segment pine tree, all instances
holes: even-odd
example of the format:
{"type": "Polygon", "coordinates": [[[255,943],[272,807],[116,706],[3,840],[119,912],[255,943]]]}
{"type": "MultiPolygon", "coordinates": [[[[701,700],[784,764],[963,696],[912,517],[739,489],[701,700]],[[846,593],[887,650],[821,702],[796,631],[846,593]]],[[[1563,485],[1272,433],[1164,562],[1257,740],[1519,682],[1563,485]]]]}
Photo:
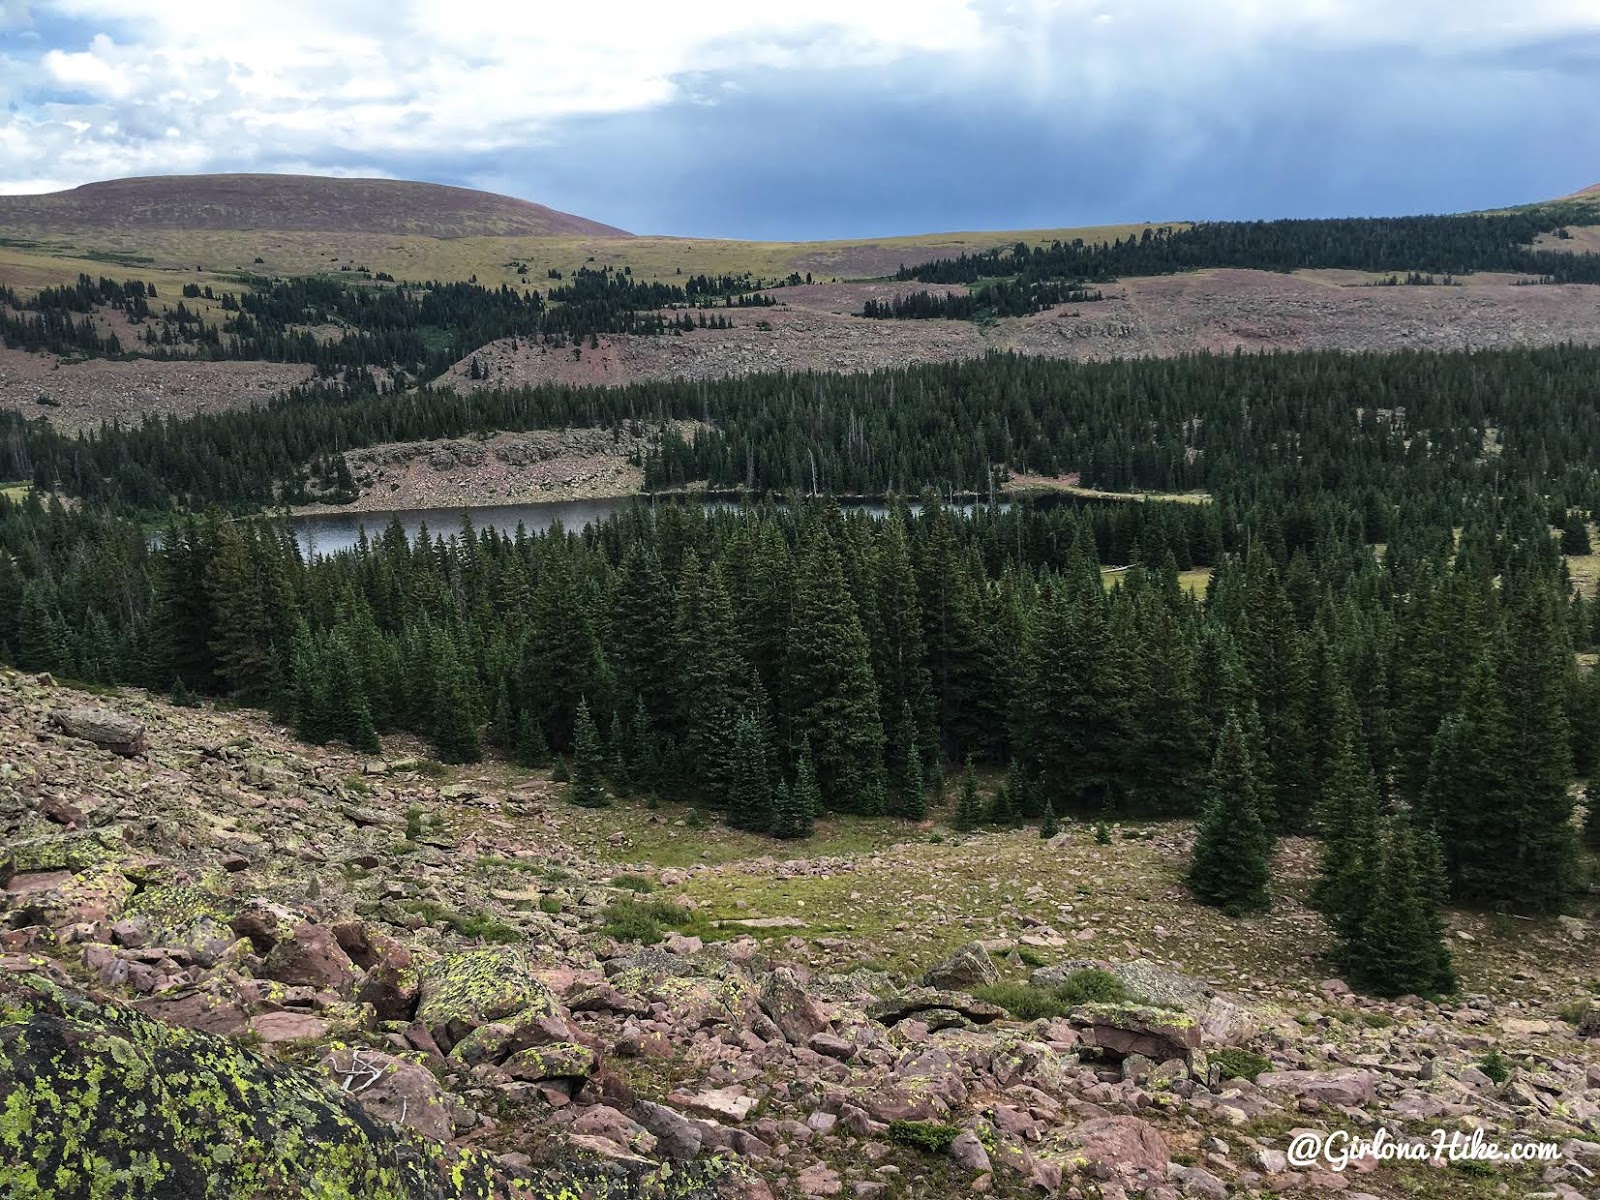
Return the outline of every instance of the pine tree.
{"type": "Polygon", "coordinates": [[[217,528],[213,552],[205,568],[204,589],[212,610],[210,648],[215,658],[216,671],[232,694],[249,700],[265,693],[270,665],[270,625],[250,552],[237,526],[230,523],[217,528]]]}
{"type": "Polygon", "coordinates": [[[1374,884],[1358,937],[1347,940],[1341,955],[1358,987],[1384,996],[1445,994],[1454,990],[1455,981],[1435,896],[1430,893],[1430,882],[1440,874],[1438,864],[1428,861],[1428,848],[1406,819],[1389,819],[1375,850],[1374,884]]]}
{"type": "Polygon", "coordinates": [[[1593,781],[1584,788],[1584,803],[1585,813],[1583,827],[1583,842],[1592,849],[1600,850],[1600,788],[1593,781]]]}
{"type": "Polygon", "coordinates": [[[897,735],[891,744],[898,747],[903,762],[895,777],[895,793],[893,815],[920,822],[927,814],[926,787],[922,761],[924,749],[916,733],[911,704],[903,701],[897,735]]]}
{"type": "Polygon", "coordinates": [[[787,839],[805,838],[812,836],[814,819],[821,803],[821,799],[809,746],[803,745],[798,761],[794,787],[780,787],[774,801],[774,818],[772,831],[775,836],[787,839]]]}
{"type": "Polygon", "coordinates": [[[748,711],[738,718],[735,730],[729,791],[729,824],[736,828],[756,832],[766,832],[774,823],[774,802],[767,743],[757,722],[748,711]]]}
{"type": "Polygon", "coordinates": [[[1269,781],[1272,808],[1281,829],[1298,829],[1306,827],[1314,807],[1315,793],[1306,718],[1310,694],[1307,657],[1292,605],[1267,550],[1257,544],[1248,557],[1245,570],[1244,618],[1240,640],[1241,657],[1249,677],[1264,739],[1262,764],[1263,776],[1269,781]]]}
{"type": "Polygon", "coordinates": [[[1586,556],[1592,552],[1588,529],[1582,513],[1576,510],[1570,510],[1566,513],[1562,528],[1560,542],[1561,554],[1569,556],[1586,556]]]}
{"type": "Polygon", "coordinates": [[[1031,615],[1024,630],[1020,655],[1022,678],[1012,719],[1013,739],[1026,770],[1040,784],[1045,800],[1087,811],[1103,811],[1113,806],[1126,788],[1130,743],[1126,681],[1121,669],[1123,656],[1107,623],[1098,569],[1079,560],[1078,573],[1085,578],[1074,583],[1058,582],[1031,615]]]}
{"type": "Polygon", "coordinates": [[[1139,624],[1130,719],[1135,741],[1131,762],[1135,772],[1133,787],[1142,807],[1160,813],[1189,815],[1197,804],[1197,782],[1203,774],[1206,752],[1206,730],[1196,694],[1195,656],[1169,600],[1151,596],[1141,605],[1146,611],[1139,624]]]}
{"type": "Polygon", "coordinates": [[[567,795],[570,802],[578,806],[588,808],[601,808],[609,805],[609,799],[602,785],[601,778],[604,762],[604,756],[597,730],[591,717],[587,699],[580,699],[574,724],[574,749],[567,795]]]}
{"type": "Polygon", "coordinates": [[[475,685],[459,656],[453,640],[441,631],[435,638],[435,676],[432,736],[442,760],[449,763],[471,763],[482,758],[475,685]]]}
{"type": "Polygon", "coordinates": [[[1230,718],[1222,733],[1207,780],[1207,799],[1196,834],[1188,880],[1197,899],[1235,914],[1267,907],[1270,903],[1269,887],[1271,839],[1259,809],[1260,775],[1239,720],[1230,718]]]}
{"type": "Polygon", "coordinates": [[[549,762],[550,750],[543,733],[542,726],[532,712],[525,709],[518,715],[514,751],[514,759],[517,765],[526,769],[540,768],[549,762]]]}
{"type": "Polygon", "coordinates": [[[785,676],[791,738],[810,746],[824,805],[861,813],[881,813],[885,808],[884,736],[879,715],[877,687],[871,669],[867,641],[830,537],[818,532],[808,553],[794,601],[785,676]]]}
{"type": "Polygon", "coordinates": [[[1357,938],[1373,891],[1373,850],[1379,834],[1379,811],[1376,784],[1357,731],[1354,711],[1345,696],[1335,701],[1337,714],[1332,740],[1333,748],[1324,776],[1317,820],[1322,839],[1320,876],[1312,894],[1312,903],[1323,913],[1340,937],[1349,942],[1357,938]]]}
{"type": "Polygon", "coordinates": [[[1462,902],[1502,910],[1546,912],[1559,908],[1573,887],[1576,858],[1572,817],[1570,739],[1564,704],[1572,658],[1552,588],[1535,584],[1508,597],[1505,626],[1474,674],[1458,719],[1441,727],[1423,810],[1442,840],[1453,895],[1462,902]]]}
{"type": "Polygon", "coordinates": [[[1003,782],[996,787],[991,799],[986,816],[988,823],[1007,828],[1016,822],[1016,814],[1007,788],[1003,782]]]}
{"type": "Polygon", "coordinates": [[[613,713],[610,729],[610,775],[613,788],[619,796],[626,797],[631,793],[633,785],[631,774],[627,760],[624,732],[620,713],[613,713]]]}
{"type": "Polygon", "coordinates": [[[969,831],[977,828],[984,816],[982,801],[979,795],[976,775],[972,758],[969,754],[963,771],[959,787],[957,803],[953,824],[956,829],[963,831],[969,831]]]}

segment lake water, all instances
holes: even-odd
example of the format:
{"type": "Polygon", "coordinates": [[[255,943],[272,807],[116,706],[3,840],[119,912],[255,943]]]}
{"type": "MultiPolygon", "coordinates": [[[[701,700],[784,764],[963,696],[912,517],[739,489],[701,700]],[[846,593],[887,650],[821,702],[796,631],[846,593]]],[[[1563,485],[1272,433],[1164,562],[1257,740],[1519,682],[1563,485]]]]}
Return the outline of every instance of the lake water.
{"type": "Polygon", "coordinates": [[[520,522],[530,534],[542,532],[558,522],[571,530],[602,522],[633,503],[633,498],[617,498],[540,502],[512,505],[472,506],[322,514],[295,517],[293,522],[302,550],[308,557],[339,552],[355,545],[363,528],[370,541],[379,537],[397,517],[412,540],[424,524],[432,535],[449,536],[459,530],[463,517],[469,514],[476,529],[492,528],[512,534],[520,522]]]}
{"type": "MultiPolygon", "coordinates": [[[[512,534],[520,522],[530,534],[542,532],[558,522],[574,531],[602,521],[635,503],[635,497],[541,502],[510,505],[469,506],[305,515],[292,519],[303,552],[308,557],[337,553],[355,545],[363,528],[370,542],[380,536],[396,517],[412,540],[424,524],[431,535],[448,537],[459,529],[464,516],[470,515],[475,529],[491,528],[512,534]]],[[[850,511],[862,510],[882,516],[888,508],[880,503],[848,504],[850,511]]],[[[738,508],[738,501],[726,499],[706,499],[698,502],[710,507],[738,508]]],[[[956,511],[971,512],[972,504],[951,506],[956,511]]],[[[660,504],[695,503],[671,497],[660,504]]],[[[921,506],[913,502],[909,507],[915,513],[921,506]]]]}

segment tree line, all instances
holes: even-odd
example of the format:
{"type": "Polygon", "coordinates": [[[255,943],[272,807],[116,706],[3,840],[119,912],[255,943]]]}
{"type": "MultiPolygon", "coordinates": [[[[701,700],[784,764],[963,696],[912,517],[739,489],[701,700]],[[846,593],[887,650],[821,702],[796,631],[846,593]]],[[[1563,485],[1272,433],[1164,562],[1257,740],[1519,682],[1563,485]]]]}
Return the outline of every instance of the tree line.
{"type": "Polygon", "coordinates": [[[1076,474],[1083,485],[1107,490],[1206,491],[1248,503],[1275,498],[1296,512],[1330,491],[1364,510],[1375,542],[1392,505],[1405,502],[1437,524],[1459,524],[1464,509],[1516,484],[1536,486],[1558,505],[1592,510],[1600,501],[1592,465],[1600,456],[1600,411],[1588,400],[1600,390],[1600,350],[1557,348],[1466,353],[1215,355],[1083,364],[1010,355],[857,375],[771,374],[705,382],[662,382],[601,389],[558,386],[382,394],[370,377],[298,389],[264,406],[67,434],[13,412],[0,412],[0,479],[33,479],[39,486],[124,512],[216,505],[238,513],[276,504],[306,464],[374,444],[461,437],[489,431],[586,426],[647,432],[670,421],[695,421],[695,433],[658,436],[642,462],[649,490],[670,490],[698,480],[720,489],[849,495],[935,492],[991,497],[1014,475],[1076,474]]]}
{"type": "Polygon", "coordinates": [[[1542,234],[1559,235],[1567,225],[1600,223],[1600,205],[1582,203],[1538,205],[1503,213],[1396,217],[1203,222],[1183,227],[1154,227],[1100,244],[1080,238],[1039,247],[1022,243],[901,268],[895,278],[950,285],[1008,276],[1024,286],[1055,280],[1105,281],[1124,276],[1150,276],[1209,268],[1241,268],[1283,272],[1315,268],[1384,272],[1417,272],[1457,276],[1483,271],[1513,272],[1560,283],[1600,283],[1600,255],[1533,248],[1532,242],[1542,234]]]}

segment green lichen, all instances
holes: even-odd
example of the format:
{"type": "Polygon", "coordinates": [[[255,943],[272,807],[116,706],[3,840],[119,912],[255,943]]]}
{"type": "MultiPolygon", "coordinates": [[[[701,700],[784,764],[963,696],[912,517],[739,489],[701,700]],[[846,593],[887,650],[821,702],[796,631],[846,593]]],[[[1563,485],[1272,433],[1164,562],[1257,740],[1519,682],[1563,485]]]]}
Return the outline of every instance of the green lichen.
{"type": "Polygon", "coordinates": [[[11,1200],[54,1200],[67,1195],[95,1200],[285,1200],[302,1197],[342,1200],[713,1200],[736,1167],[717,1159],[677,1167],[576,1161],[511,1175],[482,1152],[457,1150],[379,1121],[313,1073],[274,1063],[222,1038],[169,1026],[119,1005],[97,1003],[36,976],[0,982],[0,1194],[11,1200]]]}

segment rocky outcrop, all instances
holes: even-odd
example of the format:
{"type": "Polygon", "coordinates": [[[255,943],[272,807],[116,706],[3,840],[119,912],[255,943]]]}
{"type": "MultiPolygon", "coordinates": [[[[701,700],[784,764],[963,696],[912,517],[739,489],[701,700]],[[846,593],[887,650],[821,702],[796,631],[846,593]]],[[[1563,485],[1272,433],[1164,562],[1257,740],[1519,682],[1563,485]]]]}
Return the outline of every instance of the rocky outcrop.
{"type": "Polygon", "coordinates": [[[937,989],[964,990],[991,985],[999,981],[1000,972],[987,951],[981,944],[974,942],[962,946],[927,972],[922,981],[924,986],[937,989]]]}
{"type": "Polygon", "coordinates": [[[79,707],[55,710],[51,714],[52,723],[69,736],[87,741],[119,755],[132,756],[142,754],[147,750],[145,725],[132,718],[100,708],[79,707]]]}
{"type": "MultiPolygon", "coordinates": [[[[760,1193],[729,1167],[713,1162],[666,1177],[653,1167],[583,1166],[509,1170],[482,1152],[459,1149],[378,1119],[342,1091],[327,1086],[311,1073],[275,1064],[213,1035],[178,1030],[120,1005],[101,1003],[36,978],[0,982],[0,1094],[5,1114],[0,1184],[10,1200],[38,1200],[90,1193],[89,1184],[113,1181],[122,1200],[234,1200],[238,1197],[362,1196],[374,1200],[551,1200],[578,1195],[656,1200],[707,1200],[760,1193]]],[[[353,1065],[335,1057],[336,1071],[353,1065]]]]}

